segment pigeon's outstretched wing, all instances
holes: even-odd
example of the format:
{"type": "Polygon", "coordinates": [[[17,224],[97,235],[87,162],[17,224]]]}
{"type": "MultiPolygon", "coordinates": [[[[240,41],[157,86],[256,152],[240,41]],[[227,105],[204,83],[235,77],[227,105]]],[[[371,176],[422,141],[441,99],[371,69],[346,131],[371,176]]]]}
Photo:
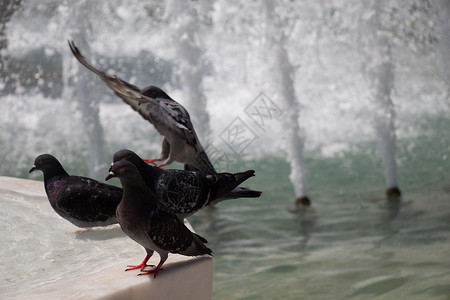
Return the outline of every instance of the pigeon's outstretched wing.
{"type": "Polygon", "coordinates": [[[77,47],[75,45],[73,41],[68,41],[70,49],[79,62],[83,65],[88,69],[99,76],[119,97],[126,96],[130,97],[133,95],[139,95],[141,92],[139,88],[115,76],[109,76],[104,72],[97,69],[88,63],[77,47]]]}
{"type": "Polygon", "coordinates": [[[73,41],[69,41],[69,45],[72,52],[79,62],[91,71],[99,76],[123,101],[129,105],[145,119],[152,123],[159,133],[164,136],[162,155],[161,160],[166,160],[166,164],[176,161],[187,164],[193,168],[202,171],[212,174],[216,172],[199,141],[192,124],[189,114],[185,108],[168,96],[158,88],[150,86],[142,90],[135,86],[115,76],[110,76],[89,64],[75,45],[73,41]],[[162,92],[165,96],[156,98],[162,92]],[[157,94],[153,95],[156,89],[157,94]]]}

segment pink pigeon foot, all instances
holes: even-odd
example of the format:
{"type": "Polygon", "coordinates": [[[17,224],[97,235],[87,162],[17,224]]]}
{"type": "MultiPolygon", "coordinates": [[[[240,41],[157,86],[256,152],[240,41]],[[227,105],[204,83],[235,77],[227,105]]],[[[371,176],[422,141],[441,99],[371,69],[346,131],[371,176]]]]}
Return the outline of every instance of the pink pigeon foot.
{"type": "Polygon", "coordinates": [[[147,255],[144,259],[141,264],[133,266],[131,265],[126,266],[128,267],[125,271],[125,272],[127,271],[139,269],[140,271],[144,271],[146,267],[156,267],[153,265],[147,265],[147,261],[151,258],[152,255],[147,255]]]}

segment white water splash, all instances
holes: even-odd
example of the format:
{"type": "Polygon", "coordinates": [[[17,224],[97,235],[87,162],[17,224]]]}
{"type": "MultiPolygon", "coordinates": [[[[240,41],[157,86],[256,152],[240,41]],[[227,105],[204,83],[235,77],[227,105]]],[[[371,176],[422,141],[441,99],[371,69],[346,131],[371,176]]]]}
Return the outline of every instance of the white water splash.
{"type": "Polygon", "coordinates": [[[204,50],[203,42],[204,38],[201,28],[202,26],[199,15],[201,11],[199,5],[193,2],[180,0],[172,0],[167,3],[166,18],[169,22],[168,30],[172,39],[172,43],[176,53],[177,74],[180,80],[186,105],[185,106],[189,113],[197,134],[201,141],[208,140],[210,132],[209,121],[209,115],[207,109],[207,100],[205,95],[203,86],[204,50]]]}
{"type": "Polygon", "coordinates": [[[263,1],[263,9],[265,14],[266,30],[265,37],[267,41],[267,56],[270,63],[269,69],[273,82],[285,109],[282,119],[283,128],[287,144],[287,153],[291,168],[290,179],[294,187],[296,197],[303,197],[307,196],[306,192],[304,154],[305,134],[303,129],[299,124],[299,112],[300,108],[294,86],[295,76],[295,69],[289,59],[286,47],[286,37],[284,31],[283,24],[276,12],[276,8],[270,0],[263,1]]]}
{"type": "Polygon", "coordinates": [[[440,37],[438,46],[441,58],[441,60],[445,74],[447,85],[447,97],[449,107],[450,105],[450,50],[449,52],[450,46],[450,2],[445,0],[439,0],[441,1],[436,1],[432,4],[434,8],[437,18],[437,22],[439,29],[440,37]]]}
{"type": "Polygon", "coordinates": [[[392,94],[394,82],[394,69],[391,46],[391,38],[389,33],[381,28],[380,5],[379,1],[365,1],[366,6],[361,19],[361,51],[364,57],[363,70],[368,81],[371,94],[372,104],[372,122],[378,137],[387,188],[398,187],[397,176],[396,147],[395,114],[394,105],[391,94],[392,94]]]}

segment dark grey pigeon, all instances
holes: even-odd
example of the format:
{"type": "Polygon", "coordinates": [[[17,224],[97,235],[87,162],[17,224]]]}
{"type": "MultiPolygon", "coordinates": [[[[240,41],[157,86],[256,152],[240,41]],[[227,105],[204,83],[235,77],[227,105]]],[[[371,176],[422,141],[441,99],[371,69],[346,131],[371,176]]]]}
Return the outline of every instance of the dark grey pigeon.
{"type": "Polygon", "coordinates": [[[168,165],[175,161],[183,163],[189,169],[203,171],[209,174],[214,174],[216,172],[201,144],[196,134],[188,112],[183,106],[174,100],[158,87],[152,86],[147,87],[142,90],[135,86],[115,76],[109,76],[104,72],[97,69],[88,63],[74,43],[69,41],[69,45],[72,52],[78,61],[91,71],[99,76],[123,101],[129,105],[145,119],[152,123],[157,130],[163,137],[161,154],[159,158],[155,159],[147,160],[148,163],[158,161],[164,161],[159,167],[168,165]]]}
{"type": "Polygon", "coordinates": [[[155,278],[168,257],[168,253],[173,253],[188,256],[195,256],[213,253],[210,249],[204,245],[205,239],[189,230],[180,219],[161,203],[145,184],[137,168],[130,162],[121,160],[112,165],[106,180],[115,177],[119,178],[123,188],[123,197],[117,209],[117,217],[122,230],[132,239],[144,247],[147,253],[146,257],[140,265],[135,266],[131,266],[125,271],[136,269],[140,269],[140,275],[154,274],[155,278]],[[150,266],[146,264],[153,254],[155,250],[160,255],[160,261],[156,268],[149,270],[145,269],[150,266]]]}
{"type": "Polygon", "coordinates": [[[261,192],[238,187],[238,185],[250,177],[254,176],[254,170],[249,170],[245,172],[236,174],[226,173],[209,174],[198,171],[176,170],[163,170],[157,167],[151,165],[147,165],[137,154],[130,150],[124,149],[115,153],[113,157],[113,162],[128,160],[136,166],[148,188],[156,195],[159,200],[181,219],[188,217],[203,207],[217,204],[220,201],[242,197],[253,198],[261,196],[261,192]]]}
{"type": "Polygon", "coordinates": [[[122,197],[122,188],[106,184],[89,178],[77,176],[70,176],[55,157],[49,154],[42,154],[35,159],[34,164],[29,172],[36,170],[41,170],[44,175],[44,182],[45,190],[51,205],[56,212],[62,217],[79,227],[83,227],[105,226],[117,223],[116,213],[116,209],[122,197]]]}

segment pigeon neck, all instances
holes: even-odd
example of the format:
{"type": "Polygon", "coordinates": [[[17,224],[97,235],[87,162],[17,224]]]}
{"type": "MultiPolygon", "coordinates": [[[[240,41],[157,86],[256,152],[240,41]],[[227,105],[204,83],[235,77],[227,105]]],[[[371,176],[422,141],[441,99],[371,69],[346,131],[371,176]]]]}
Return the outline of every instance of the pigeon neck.
{"type": "Polygon", "coordinates": [[[160,175],[160,174],[164,171],[159,168],[155,166],[147,165],[144,170],[145,174],[145,177],[143,178],[151,178],[152,180],[156,180],[160,175]]]}
{"type": "Polygon", "coordinates": [[[68,174],[60,164],[58,162],[58,164],[54,166],[50,169],[45,169],[43,170],[44,178],[44,182],[47,182],[52,179],[56,177],[66,177],[70,176],[68,174]]]}
{"type": "Polygon", "coordinates": [[[154,181],[158,178],[163,171],[159,168],[155,166],[151,165],[149,165],[142,160],[140,158],[138,162],[133,162],[138,169],[141,174],[143,181],[148,185],[146,186],[151,186],[154,181]]]}
{"type": "Polygon", "coordinates": [[[144,182],[141,178],[133,177],[135,178],[129,179],[120,178],[121,184],[123,188],[123,196],[122,201],[127,202],[129,204],[134,203],[131,205],[135,205],[144,204],[146,206],[154,204],[156,206],[157,202],[155,197],[152,191],[148,189],[144,182]]]}
{"type": "Polygon", "coordinates": [[[147,168],[149,166],[145,161],[139,158],[137,159],[132,161],[133,165],[134,163],[135,165],[138,169],[140,171],[147,168]]]}
{"type": "Polygon", "coordinates": [[[128,192],[129,193],[134,191],[143,192],[147,190],[146,186],[144,182],[140,176],[135,176],[132,178],[120,178],[121,184],[123,188],[124,192],[128,192]]]}

